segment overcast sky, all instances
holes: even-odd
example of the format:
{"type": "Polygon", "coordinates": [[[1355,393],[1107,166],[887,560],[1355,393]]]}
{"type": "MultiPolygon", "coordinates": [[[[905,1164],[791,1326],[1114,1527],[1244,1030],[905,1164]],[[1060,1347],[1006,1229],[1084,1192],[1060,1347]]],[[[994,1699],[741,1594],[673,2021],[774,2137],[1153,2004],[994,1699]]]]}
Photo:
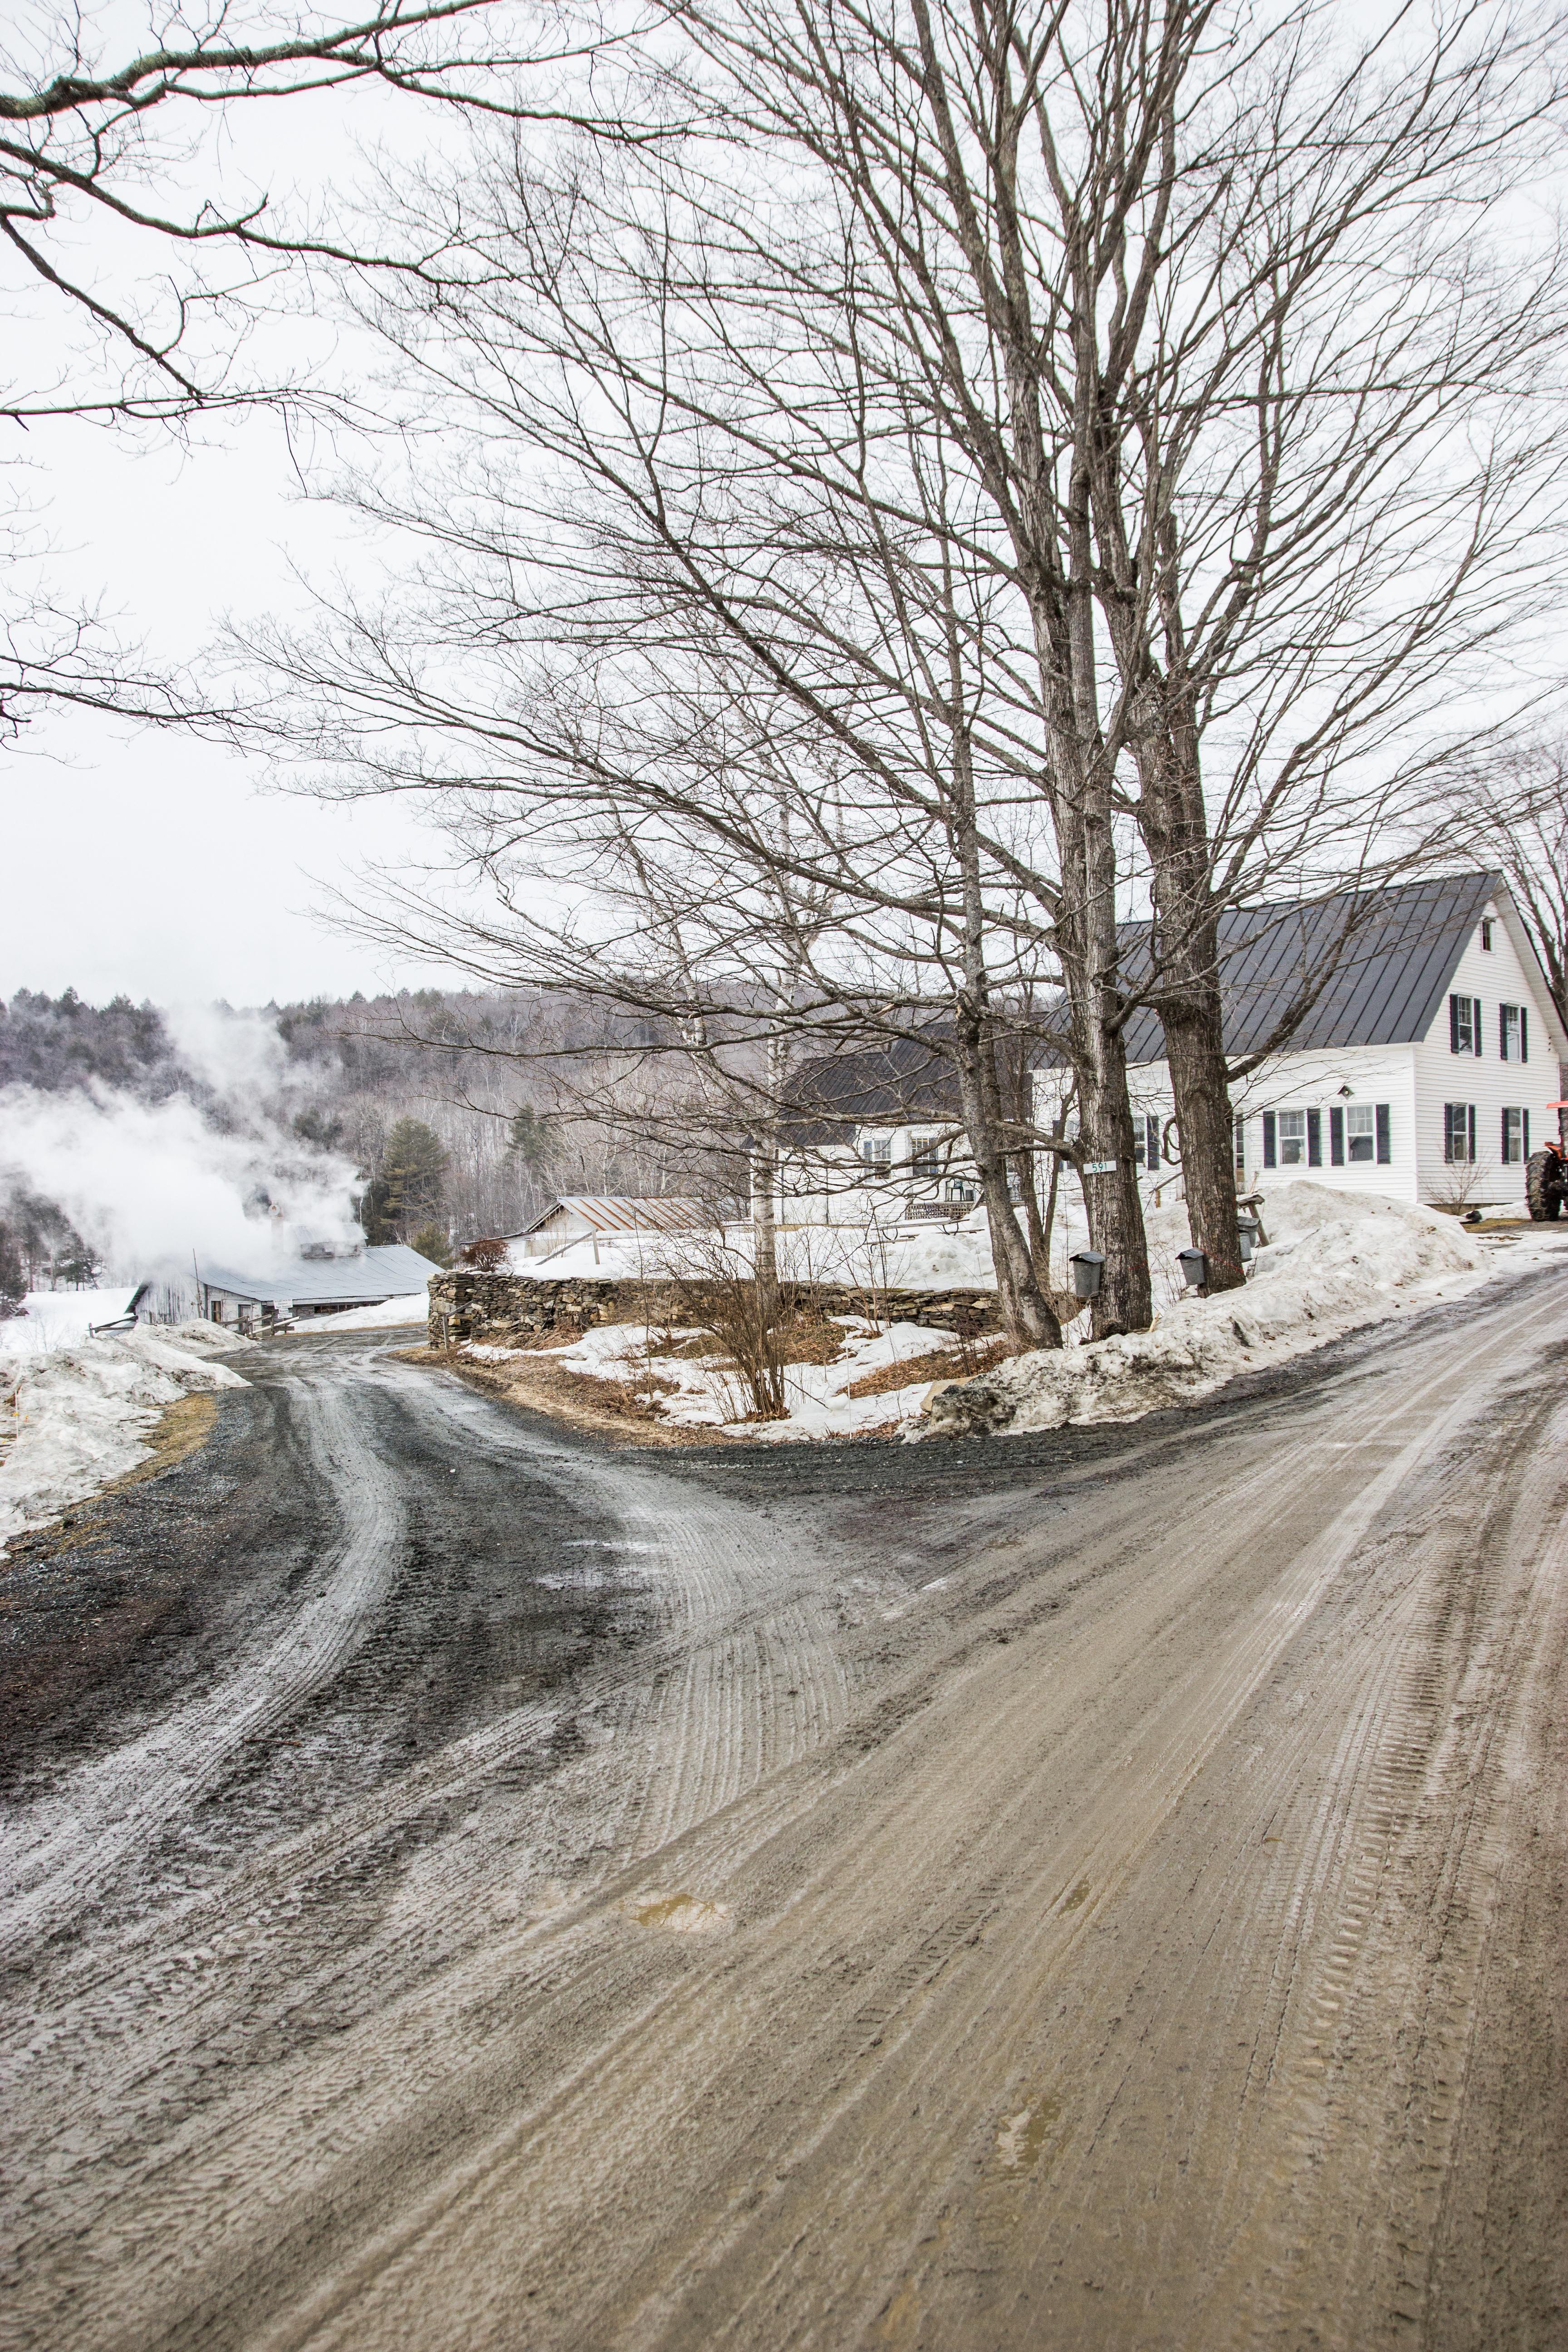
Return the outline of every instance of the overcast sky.
{"type": "MultiPolygon", "coordinates": [[[[0,995],[24,986],[57,993],[69,984],[95,1003],[123,989],[134,999],[225,998],[236,1004],[411,984],[433,975],[393,967],[312,917],[313,878],[341,883],[360,856],[419,856],[427,845],[397,810],[335,808],[268,789],[264,764],[167,731],[125,728],[90,714],[62,714],[42,720],[0,759],[6,872],[0,995]]],[[[34,502],[47,514],[56,549],[48,566],[55,584],[114,614],[124,635],[175,660],[198,652],[226,609],[242,614],[299,602],[285,553],[323,572],[360,553],[330,509],[290,503],[295,482],[278,426],[258,417],[230,428],[227,446],[181,453],[66,423],[35,435],[34,502]]]]}
{"type": "MultiPolygon", "coordinates": [[[[128,729],[88,714],[62,713],[36,722],[17,747],[0,750],[0,820],[5,882],[0,927],[0,992],[74,986],[83,997],[223,998],[238,1004],[401,985],[442,977],[427,969],[397,967],[311,916],[320,883],[343,883],[360,858],[419,859],[432,845],[401,811],[331,808],[268,790],[264,764],[170,733],[128,729]]],[[[71,419],[12,432],[6,488],[24,499],[47,544],[47,583],[60,601],[100,607],[121,636],[174,664],[196,657],[222,618],[304,608],[289,562],[323,578],[342,569],[363,576],[367,561],[346,523],[326,506],[302,506],[282,426],[262,414],[230,423],[188,452],[155,434],[125,435],[71,419]]],[[[226,187],[244,171],[279,193],[319,194],[322,176],[354,172],[353,138],[373,134],[423,143],[429,127],[383,101],[322,97],[236,115],[219,166],[226,187]]],[[[12,268],[0,276],[0,294],[35,383],[56,356],[70,363],[74,326],[12,268]]],[[[132,55],[147,27],[144,9],[110,11],[105,56],[132,55]]],[[[166,257],[143,245],[132,266],[161,268],[166,257]]],[[[214,184],[211,138],[200,163],[203,187],[214,184]]],[[[298,357],[300,329],[279,331],[298,357]]]]}

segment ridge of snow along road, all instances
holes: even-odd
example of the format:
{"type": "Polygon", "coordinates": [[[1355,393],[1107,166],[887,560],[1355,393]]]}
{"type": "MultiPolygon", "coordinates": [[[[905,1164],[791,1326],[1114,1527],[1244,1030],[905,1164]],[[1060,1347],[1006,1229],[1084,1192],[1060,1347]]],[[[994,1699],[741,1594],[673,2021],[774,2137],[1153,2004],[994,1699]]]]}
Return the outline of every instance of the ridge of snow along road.
{"type": "MultiPolygon", "coordinates": [[[[905,1442],[932,1436],[1029,1433],[1071,1423],[1126,1420],[1207,1396],[1239,1374],[1280,1364],[1354,1330],[1479,1286],[1498,1271],[1497,1261],[1454,1218],[1423,1206],[1302,1181],[1281,1187],[1265,1203],[1269,1244],[1258,1250],[1245,1287],[1205,1297],[1187,1295],[1173,1272],[1152,1328],[1058,1351],[1040,1351],[1012,1359],[974,1379],[952,1384],[931,1397],[925,1419],[906,1424],[905,1442]]],[[[1187,1237],[1185,1210],[1156,1211],[1146,1219],[1151,1261],[1172,1267],[1187,1237]]],[[[1560,1254],[1552,1244],[1527,1244],[1511,1255],[1515,1269],[1560,1254]]]]}
{"type": "Polygon", "coordinates": [[[191,1393],[247,1385],[241,1374],[214,1358],[247,1349],[254,1343],[200,1321],[167,1328],[141,1325],[127,1332],[90,1337],[85,1328],[87,1312],[113,1315],[113,1293],[69,1294],[84,1309],[79,1334],[53,1329],[27,1331],[32,1316],[0,1323],[0,1438],[10,1439],[0,1457],[0,1559],[12,1538],[46,1524],[142,1464],[152,1453],[157,1423],[167,1408],[191,1393]]]}

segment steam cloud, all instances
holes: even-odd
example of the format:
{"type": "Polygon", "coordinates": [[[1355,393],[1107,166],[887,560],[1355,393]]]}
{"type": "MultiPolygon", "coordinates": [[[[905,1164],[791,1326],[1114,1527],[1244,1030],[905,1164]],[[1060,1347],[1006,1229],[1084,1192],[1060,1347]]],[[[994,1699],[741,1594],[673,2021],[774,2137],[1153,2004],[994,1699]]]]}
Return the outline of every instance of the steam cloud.
{"type": "Polygon", "coordinates": [[[0,1091],[0,1202],[22,1186],[58,1204],[104,1255],[110,1271],[121,1279],[190,1275],[193,1258],[260,1274],[310,1237],[341,1246],[359,1238],[351,1206],[357,1173],[348,1159],[301,1141],[281,1123],[278,1108],[314,1089],[289,1068],[280,1041],[260,1017],[184,1007],[167,1017],[183,1065],[219,1096],[221,1127],[184,1094],[153,1105],[102,1086],[53,1094],[16,1085],[0,1091]],[[257,1210],[262,1193],[271,1207],[257,1210]]]}

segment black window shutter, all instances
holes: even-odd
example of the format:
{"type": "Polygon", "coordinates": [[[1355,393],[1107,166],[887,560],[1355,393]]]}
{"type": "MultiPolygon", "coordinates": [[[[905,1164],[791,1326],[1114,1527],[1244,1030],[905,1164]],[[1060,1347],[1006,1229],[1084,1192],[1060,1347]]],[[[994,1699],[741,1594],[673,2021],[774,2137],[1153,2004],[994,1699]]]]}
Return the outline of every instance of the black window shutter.
{"type": "Polygon", "coordinates": [[[1522,1151],[1524,1159],[1527,1162],[1531,1155],[1530,1138],[1530,1114],[1528,1108],[1521,1111],[1522,1144],[1522,1151]]]}
{"type": "Polygon", "coordinates": [[[1509,1163],[1509,1127],[1510,1112],[1505,1108],[1501,1112],[1501,1137],[1500,1163],[1505,1166],[1509,1163]]]}
{"type": "Polygon", "coordinates": [[[1321,1151],[1321,1116],[1320,1110],[1313,1108],[1307,1111],[1308,1164],[1312,1167],[1321,1167],[1322,1163],[1321,1151]]]}
{"type": "Polygon", "coordinates": [[[1527,1063],[1529,1058],[1528,1037],[1528,1009],[1521,1005],[1520,1009],[1520,1028],[1521,1063],[1527,1063]]]}
{"type": "Polygon", "coordinates": [[[1146,1135],[1147,1140],[1146,1165],[1151,1171],[1158,1170],[1160,1166],[1160,1123],[1157,1117],[1151,1115],[1146,1118],[1146,1135]]]}
{"type": "Polygon", "coordinates": [[[1386,1104],[1375,1105],[1375,1152],[1378,1164],[1388,1165],[1391,1161],[1391,1138],[1390,1106],[1386,1104]]]}
{"type": "Polygon", "coordinates": [[[1275,1113],[1267,1111],[1262,1114],[1263,1138],[1263,1164],[1267,1170],[1277,1167],[1277,1118],[1275,1113]]]}
{"type": "Polygon", "coordinates": [[[1472,1003],[1472,1028],[1473,1052],[1477,1057],[1481,1057],[1484,1051],[1481,1024],[1482,1021],[1482,1004],[1480,999],[1473,999],[1472,1003]]]}
{"type": "Polygon", "coordinates": [[[1508,1044],[1506,1016],[1506,1008],[1500,1003],[1499,1011],[1499,1057],[1506,1062],[1508,1055],[1508,1044]]]}
{"type": "Polygon", "coordinates": [[[1331,1164],[1337,1167],[1345,1165],[1344,1148],[1344,1116],[1342,1108],[1331,1106],[1330,1113],[1330,1131],[1331,1164]]]}
{"type": "Polygon", "coordinates": [[[1461,1000],[1458,994],[1451,993],[1449,999],[1450,1023],[1450,1048],[1452,1054],[1458,1055],[1460,1050],[1460,1020],[1459,1010],[1461,1000]]]}
{"type": "Polygon", "coordinates": [[[1476,1107],[1470,1104],[1468,1108],[1468,1160],[1470,1164],[1474,1164],[1476,1158],[1476,1107]]]}

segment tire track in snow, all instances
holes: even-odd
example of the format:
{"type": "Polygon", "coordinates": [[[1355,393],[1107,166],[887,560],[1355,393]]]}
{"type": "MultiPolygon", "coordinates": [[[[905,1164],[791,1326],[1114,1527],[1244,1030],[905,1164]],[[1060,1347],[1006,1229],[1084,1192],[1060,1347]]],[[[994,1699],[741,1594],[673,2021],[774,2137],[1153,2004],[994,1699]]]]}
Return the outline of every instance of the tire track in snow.
{"type": "Polygon", "coordinates": [[[247,1644],[216,1688],[178,1705],[133,1738],[70,1773],[58,1790],[20,1808],[5,1825],[0,1856],[9,1892],[0,1905],[0,1955],[10,1959],[81,1907],[132,1852],[151,1846],[170,1822],[221,1780],[242,1743],[273,1731],[333,1676],[363,1639],[403,1560],[406,1515],[395,1485],[339,1392],[307,1381],[310,1459],[337,1506],[339,1529],[282,1632],[247,1644]]]}

